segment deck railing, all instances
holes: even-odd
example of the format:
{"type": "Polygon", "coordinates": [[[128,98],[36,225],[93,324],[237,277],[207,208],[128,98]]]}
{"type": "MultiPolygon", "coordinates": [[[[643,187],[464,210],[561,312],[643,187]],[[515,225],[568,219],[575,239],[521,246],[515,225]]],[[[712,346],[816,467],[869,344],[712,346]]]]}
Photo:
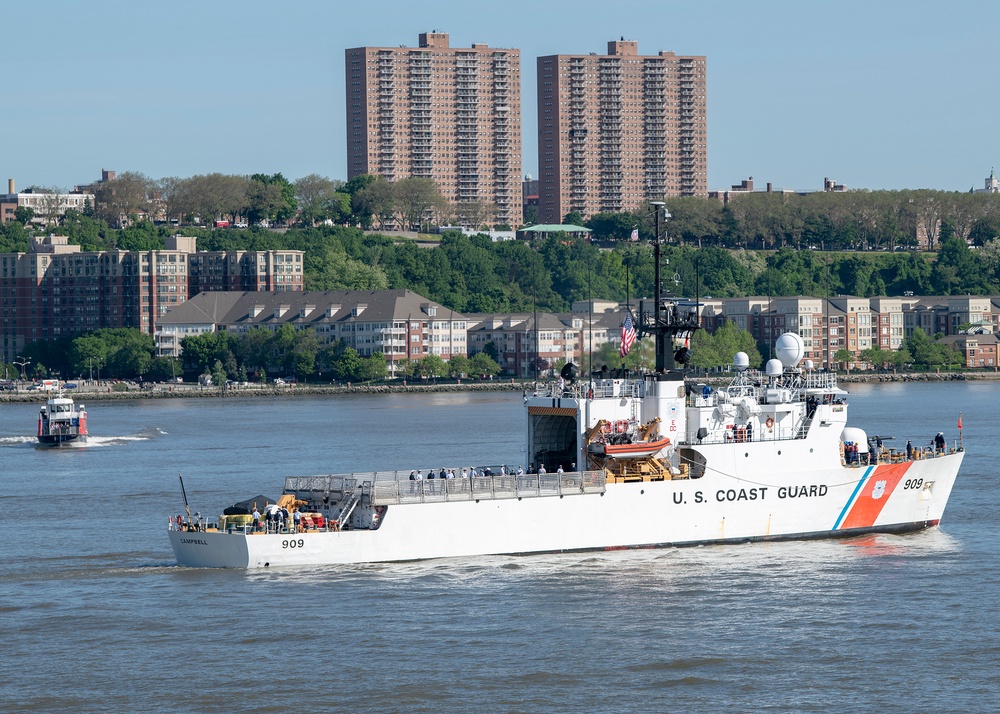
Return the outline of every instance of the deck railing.
{"type": "Polygon", "coordinates": [[[397,504],[546,497],[602,493],[605,489],[606,481],[604,471],[577,472],[492,476],[481,476],[466,478],[419,480],[381,480],[372,482],[371,501],[373,505],[392,505],[397,504]]]}

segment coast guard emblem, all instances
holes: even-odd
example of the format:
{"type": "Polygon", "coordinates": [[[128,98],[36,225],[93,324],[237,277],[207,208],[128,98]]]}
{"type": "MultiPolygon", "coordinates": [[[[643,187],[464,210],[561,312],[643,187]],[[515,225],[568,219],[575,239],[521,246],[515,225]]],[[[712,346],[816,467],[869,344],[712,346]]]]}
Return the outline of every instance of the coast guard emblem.
{"type": "Polygon", "coordinates": [[[883,495],[885,490],[886,484],[886,480],[880,480],[875,482],[872,492],[871,497],[876,500],[880,499],[883,495]]]}

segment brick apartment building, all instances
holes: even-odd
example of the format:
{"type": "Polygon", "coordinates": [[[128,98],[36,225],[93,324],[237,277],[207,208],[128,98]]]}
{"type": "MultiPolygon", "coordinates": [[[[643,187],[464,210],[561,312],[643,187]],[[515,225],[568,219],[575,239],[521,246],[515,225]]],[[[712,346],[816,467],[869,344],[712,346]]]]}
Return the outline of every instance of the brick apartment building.
{"type": "Polygon", "coordinates": [[[653,56],[639,56],[636,41],[609,41],[607,55],[551,55],[537,58],[538,114],[539,223],[559,223],[567,212],[580,212],[585,218],[599,212],[617,212],[642,207],[647,201],[668,196],[707,196],[707,171],[706,57],[702,56],[678,56],[669,51],[653,56]]]}
{"type": "Polygon", "coordinates": [[[34,238],[29,252],[0,254],[0,293],[3,303],[3,360],[12,361],[29,342],[77,335],[102,328],[131,327],[153,335],[160,316],[198,292],[231,289],[250,290],[297,291],[303,290],[302,251],[248,251],[196,252],[196,238],[177,236],[167,239],[164,250],[81,252],[78,245],[69,245],[65,236],[34,238]]]}
{"type": "Polygon", "coordinates": [[[797,332],[803,339],[806,359],[811,359],[817,367],[833,369],[840,364],[835,356],[840,349],[852,353],[851,367],[864,367],[860,353],[871,348],[893,351],[902,348],[918,327],[928,335],[944,334],[949,342],[965,353],[968,366],[996,366],[989,337],[965,339],[961,332],[970,330],[990,336],[1000,327],[1000,297],[966,296],[922,297],[883,297],[865,298],[850,296],[830,298],[754,296],[739,298],[701,300],[701,326],[712,333],[727,320],[746,330],[762,345],[773,345],[776,338],[785,331],[797,332]]]}
{"type": "Polygon", "coordinates": [[[432,32],[419,34],[419,47],[360,47],[346,50],[347,140],[348,179],[364,173],[381,175],[391,181],[409,177],[432,178],[446,199],[455,204],[491,204],[496,207],[496,221],[516,228],[522,221],[521,175],[522,165],[521,144],[520,51],[473,44],[471,48],[450,48],[448,33],[432,32]]]}

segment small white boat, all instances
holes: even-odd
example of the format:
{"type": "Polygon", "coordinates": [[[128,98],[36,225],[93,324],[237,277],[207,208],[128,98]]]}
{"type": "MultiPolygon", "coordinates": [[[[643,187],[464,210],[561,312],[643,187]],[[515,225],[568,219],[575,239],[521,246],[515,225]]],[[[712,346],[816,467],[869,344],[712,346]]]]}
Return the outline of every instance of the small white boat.
{"type": "Polygon", "coordinates": [[[48,445],[58,445],[63,443],[86,440],[88,434],[87,413],[83,405],[77,407],[71,398],[64,396],[61,392],[57,392],[56,396],[50,397],[40,411],[38,419],[37,436],[39,442],[48,445]]]}

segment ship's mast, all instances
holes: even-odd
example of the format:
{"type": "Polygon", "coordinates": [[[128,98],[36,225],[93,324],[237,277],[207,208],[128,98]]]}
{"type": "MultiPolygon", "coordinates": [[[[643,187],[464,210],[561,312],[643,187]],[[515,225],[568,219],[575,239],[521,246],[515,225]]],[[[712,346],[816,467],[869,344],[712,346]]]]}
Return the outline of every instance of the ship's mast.
{"type": "Polygon", "coordinates": [[[661,212],[665,222],[670,216],[663,201],[650,201],[654,214],[654,229],[655,233],[653,241],[654,265],[654,308],[652,316],[640,310],[638,325],[639,336],[654,335],[656,348],[655,370],[659,375],[678,368],[674,350],[675,339],[679,337],[689,337],[698,327],[697,304],[689,305],[690,310],[684,311],[670,291],[666,293],[662,290],[661,271],[661,247],[663,240],[660,227],[661,212]]]}

